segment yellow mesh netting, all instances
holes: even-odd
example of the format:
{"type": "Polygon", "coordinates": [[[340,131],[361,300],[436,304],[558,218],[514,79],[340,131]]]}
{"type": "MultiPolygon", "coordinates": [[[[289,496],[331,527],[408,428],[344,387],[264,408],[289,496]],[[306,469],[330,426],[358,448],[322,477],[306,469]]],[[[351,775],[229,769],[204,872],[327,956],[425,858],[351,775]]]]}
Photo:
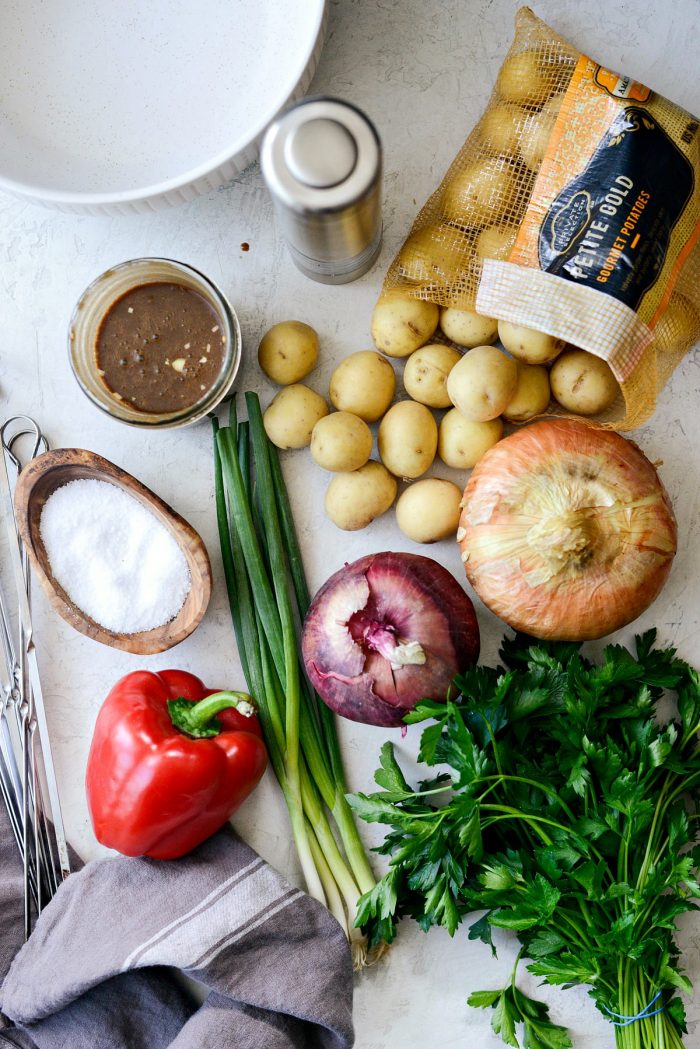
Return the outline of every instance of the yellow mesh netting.
{"type": "MultiPolygon", "coordinates": [[[[517,13],[515,40],[503,64],[485,113],[452,163],[438,188],[420,211],[405,242],[390,267],[384,283],[384,291],[399,288],[409,296],[460,309],[474,310],[484,259],[489,258],[537,266],[537,261],[526,261],[524,249],[512,251],[527,212],[531,222],[533,190],[545,156],[551,154],[553,130],[566,93],[582,55],[525,7],[517,13]]],[[[640,425],[653,411],[658,393],[690,346],[700,337],[700,245],[696,242],[699,202],[697,188],[668,249],[668,264],[653,294],[648,295],[640,317],[654,329],[654,339],[621,386],[623,396],[601,423],[621,430],[640,425]]],[[[690,115],[659,96],[651,95],[647,108],[679,144],[690,115]]],[[[691,144],[683,147],[700,181],[700,158],[696,134],[691,144]]],[[[561,151],[572,148],[561,134],[562,119],[558,126],[558,160],[561,168],[561,151]]]]}

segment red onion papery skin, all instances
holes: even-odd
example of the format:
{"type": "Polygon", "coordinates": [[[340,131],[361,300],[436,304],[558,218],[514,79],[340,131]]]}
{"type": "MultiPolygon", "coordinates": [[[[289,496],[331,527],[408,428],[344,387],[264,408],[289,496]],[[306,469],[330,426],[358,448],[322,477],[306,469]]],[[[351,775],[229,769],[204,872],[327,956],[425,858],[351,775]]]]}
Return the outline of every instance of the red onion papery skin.
{"type": "Polygon", "coordinates": [[[365,556],[339,570],[319,589],[306,616],[302,637],[302,652],[307,673],[316,691],[332,710],[349,719],[380,726],[400,726],[404,715],[424,697],[444,702],[454,675],[476,661],[479,653],[479,629],[472,603],[454,577],[434,560],[415,554],[384,552],[365,556]],[[419,642],[425,653],[425,664],[406,664],[392,671],[389,661],[377,648],[389,651],[395,640],[419,642]]]}
{"type": "Polygon", "coordinates": [[[667,579],[676,550],[677,530],[671,503],[653,465],[634,443],[613,432],[573,419],[540,420],[497,443],[476,465],[465,489],[458,538],[469,582],[487,607],[513,628],[538,638],[582,641],[602,637],[632,622],[653,602],[667,579]]]}

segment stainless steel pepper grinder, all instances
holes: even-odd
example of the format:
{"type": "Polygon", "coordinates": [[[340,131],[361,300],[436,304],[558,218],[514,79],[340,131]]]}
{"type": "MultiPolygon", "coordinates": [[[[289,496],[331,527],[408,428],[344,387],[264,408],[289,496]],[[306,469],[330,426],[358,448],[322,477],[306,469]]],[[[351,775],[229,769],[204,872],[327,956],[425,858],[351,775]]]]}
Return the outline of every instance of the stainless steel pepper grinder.
{"type": "Polygon", "coordinates": [[[377,131],[366,115],[350,103],[326,97],[304,99],[283,112],[267,130],[261,147],[261,168],[274,203],[276,215],[294,263],[308,277],[327,284],[342,284],[354,280],[369,269],[378,256],[382,237],[381,200],[382,151],[377,131]]]}

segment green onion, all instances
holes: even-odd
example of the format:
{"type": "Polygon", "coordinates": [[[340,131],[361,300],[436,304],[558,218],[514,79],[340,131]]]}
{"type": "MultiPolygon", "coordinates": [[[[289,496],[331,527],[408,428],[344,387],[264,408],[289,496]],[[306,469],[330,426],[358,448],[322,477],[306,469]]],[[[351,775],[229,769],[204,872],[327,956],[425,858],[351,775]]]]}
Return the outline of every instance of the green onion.
{"type": "Polygon", "coordinates": [[[239,653],[249,692],[255,698],[271,761],[285,799],[308,893],[325,904],[342,924],[351,943],[356,965],[364,963],[366,940],[354,925],[358,899],[377,884],[346,799],[347,787],[333,713],[317,697],[304,674],[299,655],[299,629],[310,602],[299,545],[278,455],[265,433],[259,401],[255,394],[247,393],[248,422],[238,423],[233,402],[227,428],[214,421],[216,511],[226,584],[239,653]]]}

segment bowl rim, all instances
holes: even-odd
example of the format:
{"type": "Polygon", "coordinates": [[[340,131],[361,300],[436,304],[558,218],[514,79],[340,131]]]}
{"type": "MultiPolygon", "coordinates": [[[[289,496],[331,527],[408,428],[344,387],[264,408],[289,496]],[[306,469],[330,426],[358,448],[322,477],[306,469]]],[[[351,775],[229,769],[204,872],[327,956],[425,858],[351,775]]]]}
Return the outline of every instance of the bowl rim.
{"type": "Polygon", "coordinates": [[[108,192],[58,190],[34,183],[7,177],[0,172],[0,190],[27,199],[42,201],[56,205],[75,205],[90,206],[128,204],[150,201],[177,191],[208,177],[241,154],[259,140],[266,128],[288,102],[298,87],[310,60],[318,44],[323,28],[328,0],[305,0],[304,6],[317,5],[313,35],[308,48],[300,53],[300,59],[295,67],[290,89],[285,98],[275,105],[248,131],[219,153],[184,173],[158,183],[134,189],[108,192]]]}

